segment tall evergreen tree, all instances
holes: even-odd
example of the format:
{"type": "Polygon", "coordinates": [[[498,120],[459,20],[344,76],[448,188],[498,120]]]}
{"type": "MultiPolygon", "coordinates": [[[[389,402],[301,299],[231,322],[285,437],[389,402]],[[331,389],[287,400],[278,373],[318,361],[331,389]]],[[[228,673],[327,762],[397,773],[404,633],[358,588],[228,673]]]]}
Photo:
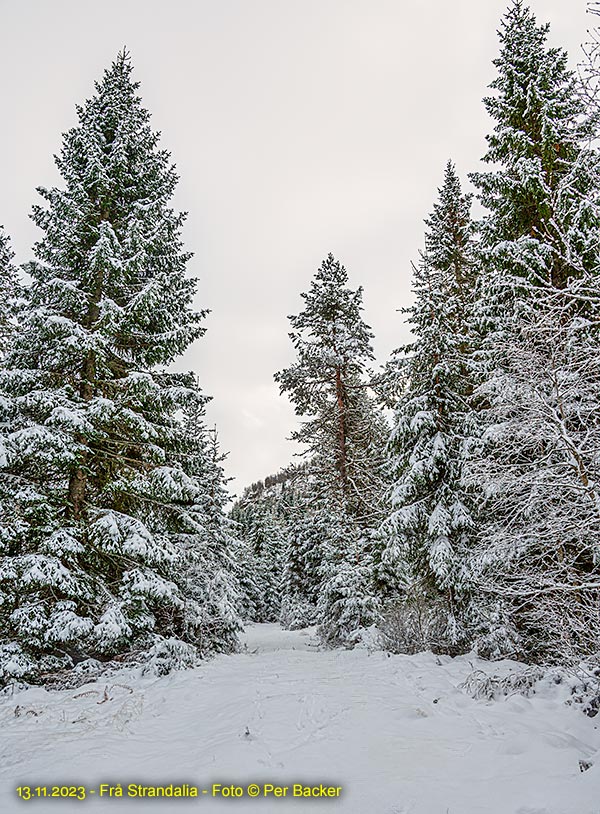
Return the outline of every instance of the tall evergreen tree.
{"type": "Polygon", "coordinates": [[[0,627],[8,672],[32,675],[50,665],[67,665],[87,656],[107,657],[135,648],[149,647],[157,636],[185,636],[192,641],[180,575],[181,553],[173,543],[174,507],[189,486],[182,462],[191,442],[180,413],[201,410],[206,398],[199,393],[193,375],[167,372],[163,369],[203,332],[202,313],[191,308],[196,282],[184,276],[189,254],[182,249],[181,230],[184,217],[169,206],[178,178],[141,102],[128,55],[123,51],[96,85],[96,93],[77,109],[78,124],[66,133],[56,162],[64,187],[39,190],[46,205],[34,207],[32,218],[43,234],[28,269],[32,282],[21,327],[0,374],[2,425],[7,454],[2,476],[0,563],[0,627]]]}
{"type": "Polygon", "coordinates": [[[565,288],[569,279],[596,265],[596,244],[591,233],[597,222],[597,211],[593,205],[597,158],[587,145],[593,133],[593,122],[587,115],[575,76],[567,67],[567,55],[563,50],[546,46],[549,25],[538,26],[534,16],[521,0],[515,0],[506,13],[499,33],[501,48],[499,57],[493,61],[499,73],[490,86],[497,93],[483,101],[495,124],[493,132],[487,136],[488,150],[483,160],[495,166],[494,170],[471,174],[481,201],[489,212],[480,223],[487,274],[485,280],[487,298],[495,294],[490,307],[496,307],[502,320],[509,317],[515,302],[534,301],[544,287],[565,288]]]}
{"type": "Polygon", "coordinates": [[[425,247],[414,273],[415,304],[406,310],[414,339],[412,343],[396,352],[399,358],[389,367],[391,375],[401,379],[404,389],[395,410],[389,450],[394,477],[392,492],[392,513],[382,530],[383,545],[377,560],[376,572],[379,582],[391,596],[414,590],[422,596],[446,596],[449,613],[449,640],[454,644],[465,635],[459,619],[458,605],[465,602],[464,552],[467,547],[473,524],[469,502],[462,481],[466,426],[474,384],[472,361],[473,342],[472,317],[476,272],[473,226],[470,216],[471,196],[463,194],[453,164],[448,162],[438,200],[426,222],[425,247]]]}
{"type": "Polygon", "coordinates": [[[290,530],[285,569],[286,584],[290,589],[288,618],[304,617],[304,624],[312,621],[311,604],[316,600],[323,639],[330,644],[354,644],[357,640],[357,629],[373,623],[375,610],[366,573],[370,573],[371,530],[382,517],[386,490],[385,446],[388,435],[387,423],[369,393],[367,364],[373,357],[371,329],[362,320],[362,289],[350,290],[346,269],[330,253],[315,275],[308,293],[302,293],[306,308],[299,314],[290,318],[293,330],[290,336],[298,357],[296,364],[274,375],[282,393],[288,393],[299,416],[307,417],[292,437],[305,445],[311,509],[308,517],[300,518],[290,530]]]}
{"type": "Polygon", "coordinates": [[[296,414],[307,418],[291,437],[304,445],[310,458],[309,470],[314,477],[314,489],[327,507],[336,506],[344,513],[367,525],[373,522],[380,510],[383,466],[382,446],[387,429],[373,399],[368,395],[367,364],[373,357],[371,329],[362,320],[362,286],[353,291],[347,287],[348,276],[345,268],[330,253],[314,276],[309,292],[301,295],[305,302],[305,310],[289,319],[294,330],[289,336],[299,357],[296,364],[274,375],[282,393],[288,393],[295,406],[296,414]]]}
{"type": "Polygon", "coordinates": [[[589,640],[579,634],[587,608],[594,605],[600,517],[598,510],[596,437],[598,372],[593,360],[599,348],[598,315],[598,156],[589,143],[594,131],[594,117],[588,116],[576,78],[568,69],[565,51],[547,46],[548,25],[539,26],[530,10],[519,1],[512,4],[502,22],[497,76],[491,86],[497,93],[484,101],[495,123],[485,158],[495,169],[472,176],[488,212],[481,225],[482,276],[479,297],[479,317],[484,336],[479,395],[484,408],[479,415],[483,448],[471,465],[470,482],[484,485],[479,544],[472,566],[482,597],[487,598],[487,632],[482,639],[484,651],[544,658],[566,652],[563,644],[568,639],[573,651],[589,649],[589,640]]]}

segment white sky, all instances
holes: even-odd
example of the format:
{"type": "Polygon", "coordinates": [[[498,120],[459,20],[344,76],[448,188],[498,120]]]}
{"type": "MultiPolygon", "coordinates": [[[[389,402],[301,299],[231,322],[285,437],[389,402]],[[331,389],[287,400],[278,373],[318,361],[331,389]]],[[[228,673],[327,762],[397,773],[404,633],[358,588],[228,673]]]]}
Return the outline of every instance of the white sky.
{"type": "MultiPolygon", "coordinates": [[[[41,202],[34,188],[61,183],[51,157],[60,149],[61,134],[76,123],[75,105],[91,95],[94,83],[124,44],[129,48],[144,102],[181,175],[174,205],[190,213],[184,231],[185,246],[195,253],[189,272],[200,279],[197,304],[211,309],[207,334],[190,349],[178,367],[196,369],[205,392],[213,396],[207,418],[218,425],[234,492],[288,464],[297,449],[287,438],[297,420],[287,400],[279,395],[271,375],[293,360],[287,316],[302,309],[300,296],[329,250],[347,267],[352,286],[364,285],[365,318],[376,334],[375,349],[380,363],[408,336],[397,309],[410,303],[411,265],[422,243],[423,219],[431,209],[447,158],[453,158],[464,183],[485,150],[484,135],[491,128],[480,99],[495,74],[491,61],[498,53],[496,31],[506,3],[501,0],[139,0],[0,0],[0,63],[3,121],[0,133],[0,221],[11,236],[18,262],[29,260],[38,231],[28,219],[32,203],[41,202]]],[[[585,0],[531,0],[538,20],[551,22],[550,42],[568,49],[574,67],[592,20],[585,14],[585,0]]]]}

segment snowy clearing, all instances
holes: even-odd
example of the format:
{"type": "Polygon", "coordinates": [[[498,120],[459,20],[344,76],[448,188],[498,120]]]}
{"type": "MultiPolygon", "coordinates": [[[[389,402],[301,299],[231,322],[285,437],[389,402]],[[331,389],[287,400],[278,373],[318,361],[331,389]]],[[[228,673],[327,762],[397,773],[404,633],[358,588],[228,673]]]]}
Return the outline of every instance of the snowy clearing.
{"type": "Polygon", "coordinates": [[[284,632],[278,625],[250,625],[244,637],[246,649],[238,655],[219,657],[197,669],[160,678],[135,678],[130,672],[109,681],[108,700],[103,700],[106,682],[51,693],[38,687],[0,699],[0,812],[74,812],[82,805],[74,800],[49,799],[17,800],[16,786],[84,785],[98,790],[100,783],[191,784],[210,791],[196,799],[144,800],[89,797],[83,805],[92,812],[129,811],[173,812],[177,811],[306,812],[342,811],[352,814],[594,814],[600,812],[600,721],[564,704],[565,688],[548,686],[529,698],[518,695],[492,702],[474,700],[457,687],[474,668],[503,675],[523,666],[508,662],[490,664],[467,656],[454,659],[425,653],[414,656],[392,656],[363,649],[319,651],[310,631],[284,632]],[[291,787],[286,799],[214,799],[210,790],[213,782],[239,785],[272,783],[291,787]],[[290,798],[292,783],[343,786],[341,798],[311,800],[290,798]],[[579,760],[594,762],[590,770],[580,772],[579,760]]]}

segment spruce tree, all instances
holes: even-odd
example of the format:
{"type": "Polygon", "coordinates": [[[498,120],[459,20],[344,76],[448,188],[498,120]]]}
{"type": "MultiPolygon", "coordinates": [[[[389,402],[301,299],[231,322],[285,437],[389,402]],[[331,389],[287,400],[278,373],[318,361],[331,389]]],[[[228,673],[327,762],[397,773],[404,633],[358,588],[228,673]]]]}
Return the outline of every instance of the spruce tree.
{"type": "Polygon", "coordinates": [[[455,645],[465,635],[462,621],[468,592],[464,569],[464,555],[473,527],[470,502],[462,483],[466,428],[474,382],[472,362],[473,342],[472,314],[476,273],[474,246],[474,227],[470,217],[471,196],[463,194],[453,164],[448,162],[438,200],[426,222],[425,247],[414,273],[415,304],[406,310],[414,341],[396,352],[396,359],[389,369],[392,376],[399,378],[404,391],[395,408],[389,452],[394,481],[392,488],[392,513],[382,528],[380,549],[376,557],[376,576],[384,592],[393,597],[409,594],[435,599],[441,595],[447,600],[449,644],[455,645]]]}
{"type": "Polygon", "coordinates": [[[317,606],[325,579],[329,576],[328,569],[331,558],[331,538],[340,521],[339,515],[328,512],[324,509],[314,512],[308,500],[298,503],[290,520],[284,552],[281,588],[283,597],[280,621],[285,628],[294,629],[314,624],[318,619],[317,606]]]}
{"type": "Polygon", "coordinates": [[[282,603],[289,607],[289,594],[295,593],[287,578],[290,548],[295,531],[298,516],[302,511],[301,491],[306,486],[303,467],[290,466],[275,475],[271,475],[247,488],[231,509],[231,517],[236,525],[236,534],[244,543],[239,579],[247,586],[250,601],[246,616],[257,622],[271,622],[280,620],[287,626],[289,614],[285,608],[282,617],[282,603]]]}
{"type": "Polygon", "coordinates": [[[2,423],[6,455],[2,478],[2,538],[0,542],[0,623],[6,674],[34,675],[53,666],[68,666],[88,656],[105,658],[134,649],[145,649],[162,637],[196,638],[186,614],[180,552],[174,542],[175,506],[192,488],[182,465],[191,442],[180,414],[201,410],[206,399],[198,391],[193,374],[167,372],[165,368],[202,333],[202,313],[191,308],[196,283],[184,274],[190,255],[183,250],[180,233],[184,217],[169,206],[178,178],[141,102],[128,55],[123,51],[96,85],[94,95],[77,109],[78,124],[66,133],[56,163],[63,180],[63,187],[39,190],[46,204],[33,207],[33,221],[43,231],[28,269],[32,281],[18,333],[0,372],[2,423]]]}
{"type": "Polygon", "coordinates": [[[262,504],[253,511],[248,513],[246,517],[248,523],[245,527],[245,539],[249,547],[254,564],[257,583],[260,587],[255,602],[254,620],[260,622],[273,622],[279,619],[282,597],[281,593],[283,552],[286,544],[286,525],[269,507],[262,504]]]}
{"type": "Polygon", "coordinates": [[[509,317],[516,302],[535,301],[544,287],[564,288],[570,279],[595,266],[597,253],[595,243],[590,234],[598,218],[593,202],[597,158],[587,145],[593,133],[593,120],[587,115],[575,76],[567,67],[567,55],[563,50],[546,46],[549,25],[538,25],[532,12],[519,0],[514,1],[504,16],[499,34],[501,46],[499,57],[493,61],[499,73],[489,87],[497,93],[484,99],[485,107],[495,123],[493,132],[487,136],[488,150],[482,160],[495,166],[494,170],[471,174],[481,201],[488,211],[480,225],[485,263],[487,271],[485,295],[490,300],[490,326],[494,328],[493,310],[498,308],[500,323],[509,317]]]}
{"type": "Polygon", "coordinates": [[[206,429],[202,410],[195,409],[186,419],[187,448],[181,466],[194,489],[177,502],[175,520],[173,527],[174,542],[179,550],[184,552],[183,577],[188,623],[192,637],[198,636],[203,651],[227,652],[237,648],[237,634],[242,628],[240,614],[242,607],[242,594],[236,557],[239,544],[236,539],[233,525],[224,512],[229,498],[227,483],[222,464],[226,457],[220,450],[217,429],[206,429]]]}
{"type": "Polygon", "coordinates": [[[484,338],[480,370],[482,385],[478,388],[481,449],[470,465],[469,479],[473,485],[482,485],[482,508],[477,547],[470,565],[482,600],[480,650],[486,653],[520,655],[543,659],[590,650],[590,639],[581,634],[590,607],[596,607],[599,512],[596,453],[598,371],[595,362],[599,346],[598,319],[598,155],[590,145],[596,117],[588,115],[576,77],[568,70],[565,51],[547,46],[548,25],[539,26],[530,10],[519,1],[512,4],[501,23],[498,74],[491,86],[497,93],[484,101],[495,123],[485,158],[495,169],[472,175],[488,213],[481,224],[482,277],[480,282],[478,316],[484,338]]]}

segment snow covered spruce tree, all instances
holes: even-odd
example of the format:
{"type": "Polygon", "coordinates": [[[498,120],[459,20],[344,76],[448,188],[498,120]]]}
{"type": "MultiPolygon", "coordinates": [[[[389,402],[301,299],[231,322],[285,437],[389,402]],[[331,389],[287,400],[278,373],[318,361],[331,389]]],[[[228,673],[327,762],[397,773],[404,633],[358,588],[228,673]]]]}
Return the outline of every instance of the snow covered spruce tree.
{"type": "Polygon", "coordinates": [[[166,535],[168,541],[178,553],[177,580],[185,605],[183,638],[191,640],[202,653],[232,651],[237,645],[237,633],[241,628],[239,612],[241,600],[234,551],[238,544],[232,533],[232,525],[225,515],[224,508],[229,499],[222,463],[226,456],[221,453],[216,428],[209,430],[204,423],[204,398],[198,388],[196,400],[184,406],[182,436],[178,448],[177,465],[158,466],[149,473],[143,471],[130,481],[128,489],[128,512],[141,519],[148,528],[160,528],[166,535]]]}
{"type": "Polygon", "coordinates": [[[242,628],[240,614],[243,599],[240,583],[239,565],[235,556],[240,542],[235,538],[233,524],[226,516],[225,507],[230,498],[226,488],[227,481],[222,465],[227,455],[221,453],[216,428],[206,429],[201,409],[186,417],[187,451],[183,457],[182,466],[192,485],[191,504],[187,507],[177,506],[174,528],[176,545],[185,553],[183,572],[188,621],[192,636],[201,635],[201,642],[206,650],[227,652],[237,648],[237,634],[242,628]],[[182,516],[186,523],[182,529],[182,516]]]}
{"type": "Polygon", "coordinates": [[[185,455],[198,452],[180,415],[200,412],[205,401],[192,374],[165,372],[165,368],[202,333],[202,314],[191,309],[195,282],[184,275],[189,254],[183,251],[180,234],[184,217],[168,205],[178,178],[139,98],[128,55],[123,51],[97,84],[95,94],[77,109],[78,124],[66,133],[57,162],[64,188],[39,189],[46,205],[33,207],[33,220],[43,233],[28,269],[32,281],[20,329],[0,371],[1,423],[6,453],[3,459],[0,554],[0,677],[31,676],[90,657],[104,659],[171,640],[203,645],[202,632],[188,613],[182,569],[184,553],[178,548],[177,529],[178,504],[190,502],[190,493],[201,488],[193,473],[185,473],[185,455]]]}
{"type": "Polygon", "coordinates": [[[240,551],[242,563],[242,572],[240,578],[246,587],[245,593],[248,603],[245,612],[246,618],[261,622],[272,622],[278,620],[281,603],[282,553],[285,546],[285,536],[286,532],[285,513],[280,510],[286,498],[276,494],[261,481],[246,489],[241,499],[232,507],[231,518],[236,527],[236,536],[244,543],[245,551],[240,551]]]}
{"type": "Polygon", "coordinates": [[[494,130],[487,138],[489,148],[483,160],[498,168],[470,176],[479,190],[479,197],[488,211],[480,225],[487,273],[481,299],[493,296],[485,313],[489,318],[489,328],[501,328],[501,323],[512,319],[517,301],[531,301],[534,307],[548,285],[564,289],[568,280],[595,266],[597,257],[596,244],[591,235],[596,224],[597,213],[594,204],[597,164],[596,154],[586,146],[593,135],[593,121],[587,115],[576,78],[567,68],[567,55],[563,50],[546,46],[549,25],[538,26],[532,12],[518,0],[511,5],[503,20],[500,32],[501,52],[495,63],[499,76],[489,85],[497,94],[483,99],[486,109],[495,122],[494,130]],[[567,249],[576,251],[572,258],[567,249]]]}
{"type": "Polygon", "coordinates": [[[495,123],[485,158],[495,169],[472,176],[488,213],[481,224],[483,269],[478,314],[485,337],[482,358],[482,384],[477,394],[485,408],[480,414],[482,441],[480,455],[473,461],[469,477],[473,485],[483,484],[481,523],[471,565],[481,598],[479,650],[493,654],[518,654],[541,660],[563,659],[600,650],[599,576],[600,534],[598,449],[600,320],[598,232],[600,225],[598,202],[598,155],[590,146],[594,121],[587,115],[579,86],[561,49],[547,47],[548,26],[538,26],[532,13],[520,2],[513,3],[502,21],[498,74],[491,86],[496,93],[484,102],[495,123]]]}
{"type": "Polygon", "coordinates": [[[240,580],[245,588],[246,618],[261,622],[280,620],[285,627],[292,628],[305,626],[315,613],[315,598],[311,593],[311,605],[307,607],[308,599],[304,589],[308,575],[297,539],[298,531],[308,519],[305,514],[309,499],[305,494],[308,487],[305,465],[288,467],[249,486],[231,509],[231,519],[236,523],[236,534],[243,546],[237,549],[242,562],[240,580]]]}
{"type": "MultiPolygon", "coordinates": [[[[323,541],[331,564],[329,587],[341,571],[347,574],[348,569],[341,567],[349,560],[361,571],[370,549],[369,531],[382,516],[385,475],[384,449],[387,438],[387,425],[368,392],[367,363],[374,357],[371,345],[372,332],[362,319],[362,287],[354,291],[347,287],[348,277],[345,269],[330,253],[316,273],[308,293],[302,293],[306,308],[299,314],[290,318],[293,329],[290,337],[298,356],[296,364],[274,375],[282,393],[289,393],[297,414],[306,418],[292,437],[304,445],[307,460],[313,513],[327,515],[331,540],[323,541]],[[360,541],[358,548],[350,539],[341,539],[339,531],[350,526],[360,541]]],[[[324,581],[320,603],[323,636],[333,644],[350,641],[357,627],[370,623],[359,609],[360,591],[367,592],[368,587],[364,579],[359,591],[356,578],[346,592],[337,578],[336,590],[330,594],[324,581]],[[345,629],[338,627],[334,637],[327,625],[342,614],[342,605],[349,606],[344,609],[345,629]],[[352,604],[357,612],[353,614],[348,607],[352,604]]],[[[312,535],[303,522],[295,539],[304,546],[306,534],[312,535]]]]}
{"type": "MultiPolygon", "coordinates": [[[[437,622],[438,647],[455,648],[466,640],[464,618],[468,593],[463,559],[474,527],[469,500],[462,482],[465,440],[474,380],[472,358],[473,344],[472,315],[476,274],[473,227],[470,215],[471,196],[463,194],[453,163],[448,162],[442,187],[430,217],[426,218],[425,247],[414,273],[415,304],[406,310],[414,341],[397,352],[388,374],[399,378],[403,392],[395,408],[389,451],[394,480],[391,494],[392,512],[381,528],[381,547],[376,556],[376,575],[384,593],[397,602],[391,615],[409,618],[412,605],[431,608],[432,614],[444,617],[444,623],[437,622]]],[[[421,642],[425,648],[435,643],[421,642]]],[[[399,618],[388,623],[400,624],[399,618]]]]}
{"type": "Polygon", "coordinates": [[[318,622],[317,606],[321,595],[322,587],[329,573],[329,565],[332,554],[331,545],[333,532],[339,532],[340,514],[336,512],[330,513],[323,509],[315,511],[309,498],[298,504],[295,512],[289,523],[283,560],[282,579],[282,603],[280,620],[285,627],[291,629],[301,628],[318,622]]]}

